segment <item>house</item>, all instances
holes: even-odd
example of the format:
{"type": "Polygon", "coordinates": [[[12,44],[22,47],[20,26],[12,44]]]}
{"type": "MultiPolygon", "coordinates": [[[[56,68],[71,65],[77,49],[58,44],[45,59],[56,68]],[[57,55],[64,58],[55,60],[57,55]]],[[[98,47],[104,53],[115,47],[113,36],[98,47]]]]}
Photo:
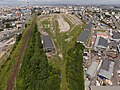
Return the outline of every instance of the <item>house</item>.
{"type": "Polygon", "coordinates": [[[102,37],[97,37],[95,41],[94,46],[93,45],[94,50],[98,50],[105,49],[107,48],[109,44],[108,45],[108,40],[102,37]]]}
{"type": "Polygon", "coordinates": [[[107,59],[104,59],[101,66],[100,71],[98,75],[101,79],[106,79],[110,80],[113,74],[113,71],[115,62],[112,61],[107,59]]]}
{"type": "Polygon", "coordinates": [[[54,51],[54,46],[52,40],[49,35],[46,35],[42,37],[43,41],[42,40],[43,44],[43,50],[46,52],[50,52],[54,51]]]}
{"type": "Polygon", "coordinates": [[[90,31],[88,30],[83,30],[80,34],[77,39],[77,43],[80,43],[85,44],[87,42],[88,38],[90,35],[90,31]]]}

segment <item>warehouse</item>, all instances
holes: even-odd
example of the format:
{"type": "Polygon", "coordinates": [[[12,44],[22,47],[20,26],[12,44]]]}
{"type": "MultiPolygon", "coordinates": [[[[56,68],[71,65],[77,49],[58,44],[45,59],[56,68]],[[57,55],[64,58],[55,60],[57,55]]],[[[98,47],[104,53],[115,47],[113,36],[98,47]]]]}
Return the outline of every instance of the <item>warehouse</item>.
{"type": "Polygon", "coordinates": [[[113,61],[106,59],[104,59],[102,63],[101,68],[99,74],[100,78],[105,79],[103,78],[108,79],[110,80],[113,74],[113,70],[114,66],[115,63],[113,61]]]}
{"type": "Polygon", "coordinates": [[[42,37],[43,41],[42,40],[43,46],[43,50],[46,52],[53,52],[54,50],[54,46],[52,40],[49,35],[46,35],[42,37]]]}
{"type": "Polygon", "coordinates": [[[94,45],[94,50],[98,50],[97,49],[99,50],[108,48],[108,44],[109,46],[108,41],[108,40],[102,37],[97,37],[95,42],[94,45]]]}
{"type": "Polygon", "coordinates": [[[79,35],[77,39],[77,43],[80,43],[85,44],[87,41],[90,35],[90,31],[88,30],[83,30],[80,35],[79,35]]]}
{"type": "Polygon", "coordinates": [[[90,78],[94,78],[96,74],[98,66],[98,63],[94,61],[93,61],[86,72],[86,73],[90,78]]]}

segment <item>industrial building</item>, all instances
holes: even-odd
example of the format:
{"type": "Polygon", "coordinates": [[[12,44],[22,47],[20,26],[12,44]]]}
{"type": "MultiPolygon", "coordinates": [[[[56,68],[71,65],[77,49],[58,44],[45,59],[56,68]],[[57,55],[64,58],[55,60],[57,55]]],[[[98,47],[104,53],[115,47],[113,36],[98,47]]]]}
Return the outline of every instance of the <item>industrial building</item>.
{"type": "Polygon", "coordinates": [[[80,35],[79,35],[77,39],[77,43],[80,43],[85,44],[87,41],[90,35],[90,30],[83,30],[80,35]]]}
{"type": "Polygon", "coordinates": [[[107,48],[109,44],[108,45],[108,40],[102,37],[97,37],[95,42],[94,45],[94,50],[95,50],[99,49],[98,50],[102,49],[106,49],[107,48]]]}
{"type": "Polygon", "coordinates": [[[43,50],[46,52],[53,52],[54,51],[54,47],[51,37],[48,35],[46,35],[42,37],[43,42],[42,40],[43,46],[43,50]]]}
{"type": "Polygon", "coordinates": [[[94,78],[96,74],[98,66],[98,63],[94,61],[93,61],[86,72],[86,73],[90,78],[94,78]]]}
{"type": "Polygon", "coordinates": [[[98,75],[99,75],[101,79],[109,79],[110,80],[113,75],[113,71],[114,65],[115,64],[113,61],[106,59],[104,59],[101,66],[100,71],[98,75]]]}

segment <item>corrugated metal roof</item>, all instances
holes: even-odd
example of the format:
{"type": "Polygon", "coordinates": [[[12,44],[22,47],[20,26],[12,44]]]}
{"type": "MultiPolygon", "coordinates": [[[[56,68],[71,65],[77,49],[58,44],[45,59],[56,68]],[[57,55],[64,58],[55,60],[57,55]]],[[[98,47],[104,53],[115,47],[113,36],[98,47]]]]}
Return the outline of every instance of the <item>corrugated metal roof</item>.
{"type": "Polygon", "coordinates": [[[90,31],[88,30],[83,30],[79,36],[78,35],[77,42],[81,42],[86,43],[87,40],[90,34],[90,31]]]}
{"type": "Polygon", "coordinates": [[[95,42],[94,47],[95,48],[100,46],[105,47],[107,48],[108,44],[108,40],[102,37],[97,37],[95,42]]]}
{"type": "Polygon", "coordinates": [[[105,71],[107,70],[100,69],[99,75],[104,77],[108,79],[111,79],[112,75],[111,72],[105,71]]]}
{"type": "Polygon", "coordinates": [[[89,76],[93,78],[94,77],[97,70],[98,64],[97,62],[93,61],[86,72],[86,74],[91,75],[89,76]]]}
{"type": "Polygon", "coordinates": [[[43,48],[53,48],[54,47],[51,39],[49,35],[45,35],[47,36],[43,36],[43,48]]]}
{"type": "Polygon", "coordinates": [[[101,67],[101,69],[108,71],[109,69],[109,64],[112,62],[110,60],[106,59],[104,60],[103,61],[101,67]]]}
{"type": "Polygon", "coordinates": [[[98,45],[100,45],[106,47],[108,46],[108,40],[104,39],[106,38],[100,37],[99,40],[98,45]]]}
{"type": "Polygon", "coordinates": [[[106,59],[104,59],[102,63],[101,68],[99,74],[99,75],[104,77],[108,79],[111,79],[113,71],[114,65],[115,63],[113,61],[106,59]]]}

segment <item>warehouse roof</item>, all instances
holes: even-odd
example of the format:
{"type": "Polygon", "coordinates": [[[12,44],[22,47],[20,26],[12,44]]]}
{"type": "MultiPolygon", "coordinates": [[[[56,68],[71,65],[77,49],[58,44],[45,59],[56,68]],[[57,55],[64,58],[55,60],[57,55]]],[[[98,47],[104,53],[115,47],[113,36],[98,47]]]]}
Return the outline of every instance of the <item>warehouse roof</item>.
{"type": "Polygon", "coordinates": [[[98,64],[97,62],[93,61],[89,67],[86,73],[88,75],[92,78],[94,77],[97,70],[98,64]]]}
{"type": "Polygon", "coordinates": [[[108,40],[102,37],[97,37],[94,45],[95,48],[101,46],[107,48],[108,44],[108,40]]]}
{"type": "Polygon", "coordinates": [[[54,47],[51,39],[49,35],[45,35],[47,36],[43,36],[43,48],[53,48],[54,47]]]}
{"type": "Polygon", "coordinates": [[[111,73],[105,70],[101,69],[100,70],[99,75],[104,77],[108,79],[111,79],[112,75],[111,73]]]}
{"type": "Polygon", "coordinates": [[[90,34],[90,31],[88,30],[83,30],[79,36],[78,35],[77,42],[87,43],[86,42],[90,34]]]}
{"type": "Polygon", "coordinates": [[[109,66],[111,62],[110,60],[106,59],[104,60],[103,61],[101,67],[101,69],[103,69],[107,71],[109,70],[109,66]]]}
{"type": "Polygon", "coordinates": [[[113,71],[114,66],[114,62],[110,60],[106,59],[104,59],[102,63],[101,68],[99,74],[99,75],[104,77],[108,79],[111,79],[113,71]]]}
{"type": "Polygon", "coordinates": [[[107,47],[108,45],[108,40],[104,39],[106,38],[100,37],[99,40],[98,45],[101,45],[107,47]]]}

